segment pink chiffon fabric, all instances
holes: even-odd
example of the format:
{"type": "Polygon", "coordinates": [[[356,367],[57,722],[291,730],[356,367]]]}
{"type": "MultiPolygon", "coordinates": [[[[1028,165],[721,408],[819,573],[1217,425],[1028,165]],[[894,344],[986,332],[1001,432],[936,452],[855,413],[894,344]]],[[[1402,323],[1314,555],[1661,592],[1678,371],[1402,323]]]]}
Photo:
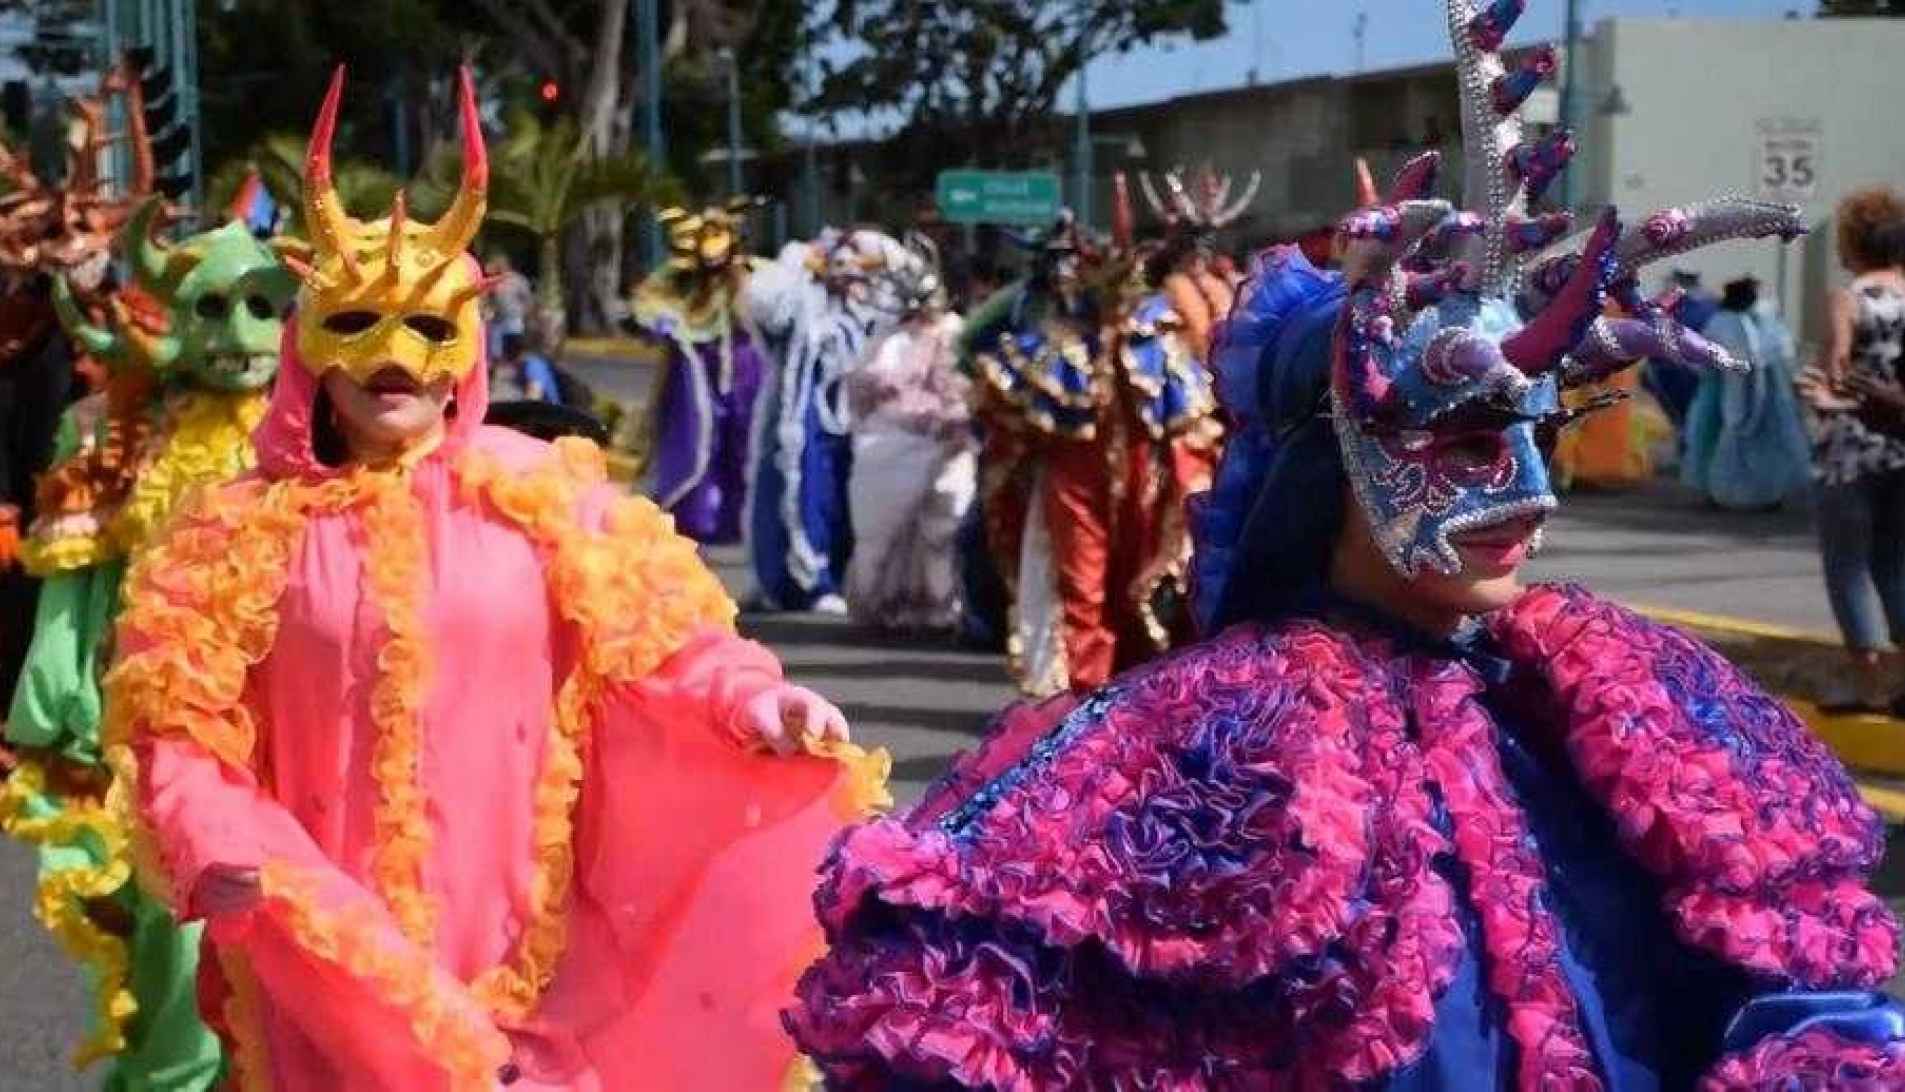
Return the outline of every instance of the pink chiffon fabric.
{"type": "MultiPolygon", "coordinates": [[[[459,388],[455,418],[441,447],[404,472],[427,545],[419,627],[432,664],[418,710],[415,776],[430,829],[418,877],[436,912],[428,944],[412,941],[377,885],[380,847],[379,680],[393,670],[390,620],[368,570],[372,536],[358,508],[312,512],[290,551],[270,650],[248,668],[234,704],[258,726],[249,768],[162,724],[131,724],[127,740],[140,768],[135,805],[177,909],[190,915],[196,884],[211,864],[262,869],[266,896],[256,910],[213,916],[208,931],[214,975],[201,999],[233,1038],[242,1087],[292,1092],[402,1092],[491,1087],[505,1065],[521,1075],[510,1087],[524,1090],[777,1089],[796,1060],[777,1018],[799,969],[820,947],[807,900],[825,844],[848,819],[849,767],[822,757],[773,758],[740,745],[732,731],[740,705],[782,679],[775,657],[716,622],[691,632],[645,676],[613,681],[590,706],[572,827],[573,883],[565,911],[566,941],[530,1015],[500,1016],[471,985],[487,969],[508,963],[529,929],[550,846],[539,845],[535,790],[549,758],[559,688],[603,636],[576,622],[559,597],[548,547],[472,492],[461,470],[473,456],[520,476],[555,461],[549,445],[478,425],[487,397],[480,364],[459,388]],[[347,938],[334,944],[312,942],[313,907],[347,938]]],[[[335,473],[312,457],[311,420],[318,384],[296,360],[291,330],[270,417],[259,430],[260,479],[231,489],[257,497],[271,481],[319,481],[335,473]]],[[[599,486],[581,491],[575,519],[584,534],[605,535],[610,505],[634,503],[599,486]]],[[[119,646],[128,660],[160,651],[168,637],[127,628],[119,646]]],[[[134,594],[166,595],[166,573],[135,575],[134,594]]]]}

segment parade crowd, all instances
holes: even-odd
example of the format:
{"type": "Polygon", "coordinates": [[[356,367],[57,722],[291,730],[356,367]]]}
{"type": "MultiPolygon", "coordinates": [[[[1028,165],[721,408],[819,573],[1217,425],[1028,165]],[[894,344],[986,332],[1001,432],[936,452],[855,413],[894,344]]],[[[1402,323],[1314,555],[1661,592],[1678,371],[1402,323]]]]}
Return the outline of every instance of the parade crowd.
{"type": "Polygon", "coordinates": [[[1233,266],[1215,242],[1255,193],[1207,170],[1141,177],[1117,182],[1108,234],[1069,217],[1015,238],[1026,272],[955,312],[933,240],[851,227],[750,257],[744,201],[661,213],[670,257],[634,289],[630,318],[667,356],[645,420],[611,436],[561,367],[537,351],[528,281],[469,252],[488,212],[489,155],[471,72],[457,81],[462,173],[447,209],[424,223],[400,194],[376,220],[347,213],[334,176],[343,69],[315,113],[292,235],[247,216],[183,233],[154,182],[123,72],[77,106],[67,176],[54,184],[0,152],[0,418],[9,531],[0,579],[8,757],[0,826],[40,856],[33,912],[84,969],[94,1002],[78,1059],[124,1090],[672,1092],[679,1089],[1750,1092],[1905,1089],[1905,1007],[1883,992],[1899,968],[1899,921],[1870,887],[1885,831],[1833,754],[1787,709],[1712,649],[1579,587],[1521,583],[1566,485],[1618,484],[1647,444],[1638,388],[1678,420],[1683,478],[1724,507],[1777,505],[1815,480],[1829,586],[1877,708],[1883,638],[1905,635],[1902,203],[1886,190],[1848,197],[1838,240],[1851,272],[1821,361],[1800,370],[1790,335],[1747,280],[1717,299],[1643,286],[1695,248],[1804,234],[1798,208],[1734,197],[1578,224],[1544,197],[1575,151],[1570,134],[1525,131],[1520,106],[1556,67],[1551,50],[1503,58],[1522,0],[1446,0],[1463,106],[1463,177],[1445,189],[1439,153],[1412,158],[1382,192],[1367,178],[1321,253],[1280,245],[1233,266]],[[1024,694],[920,801],[891,815],[884,755],[851,741],[844,715],[746,637],[702,547],[745,542],[755,610],[845,613],[876,629],[998,644],[1024,694]],[[113,188],[86,167],[126,140],[134,178],[113,188]],[[639,487],[612,482],[602,440],[637,456],[639,487]]]}

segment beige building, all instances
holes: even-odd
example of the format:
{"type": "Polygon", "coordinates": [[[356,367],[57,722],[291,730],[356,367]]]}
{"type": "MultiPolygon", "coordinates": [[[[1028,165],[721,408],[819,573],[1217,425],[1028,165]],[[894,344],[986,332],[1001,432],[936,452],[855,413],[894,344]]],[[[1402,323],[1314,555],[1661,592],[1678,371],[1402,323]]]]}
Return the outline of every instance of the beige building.
{"type": "MultiPolygon", "coordinates": [[[[1835,198],[1850,188],[1877,183],[1905,184],[1905,19],[1759,20],[1606,19],[1591,28],[1581,48],[1576,118],[1584,149],[1571,174],[1575,204],[1587,208],[1612,200],[1636,217],[1658,207],[1726,193],[1791,199],[1803,206],[1816,231],[1810,240],[1788,249],[1761,242],[1718,247],[1682,260],[1716,286],[1743,273],[1757,274],[1773,292],[1784,283],[1784,301],[1809,336],[1818,329],[1822,293],[1837,271],[1829,220],[1835,198]]],[[[1094,220],[1106,222],[1111,172],[1205,163],[1243,178],[1260,169],[1265,179],[1249,216],[1234,228],[1230,242],[1240,246],[1293,237],[1331,223],[1353,202],[1353,160],[1365,155],[1381,181],[1396,162],[1424,146],[1459,156],[1459,118],[1452,67],[1436,65],[1342,77],[1324,77],[1200,94],[1093,114],[1092,129],[1097,136],[1094,220]],[[1145,155],[1140,161],[1125,154],[1133,136],[1145,155]]],[[[1530,101],[1530,120],[1552,123],[1559,115],[1559,95],[1550,91],[1530,101]]],[[[1459,163],[1451,162],[1444,180],[1459,179],[1459,163]]]]}

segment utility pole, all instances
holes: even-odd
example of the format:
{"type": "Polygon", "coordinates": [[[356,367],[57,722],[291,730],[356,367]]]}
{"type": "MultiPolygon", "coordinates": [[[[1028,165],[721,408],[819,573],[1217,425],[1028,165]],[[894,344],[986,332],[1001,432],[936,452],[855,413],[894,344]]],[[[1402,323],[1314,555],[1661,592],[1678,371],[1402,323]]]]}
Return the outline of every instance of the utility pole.
{"type": "MultiPolygon", "coordinates": [[[[1579,0],[1567,0],[1565,12],[1565,41],[1563,82],[1558,117],[1560,127],[1565,130],[1574,128],[1577,118],[1578,74],[1582,59],[1579,0]]],[[[1561,175],[1560,203],[1563,209],[1572,210],[1576,202],[1576,189],[1573,170],[1562,170],[1561,175]]]]}
{"type": "Polygon", "coordinates": [[[808,237],[818,236],[823,216],[821,186],[817,160],[817,142],[814,130],[810,127],[806,135],[802,176],[802,187],[804,200],[803,221],[799,228],[808,237]]]}
{"type": "MultiPolygon", "coordinates": [[[[666,166],[666,151],[661,123],[662,89],[659,32],[659,0],[633,0],[635,7],[638,54],[643,91],[641,128],[644,151],[653,167],[659,171],[666,166]]],[[[642,227],[643,262],[650,270],[660,265],[662,254],[662,242],[659,223],[650,215],[642,227]]]]}
{"type": "Polygon", "coordinates": [[[1073,203],[1079,226],[1089,228],[1091,221],[1092,153],[1087,86],[1087,69],[1089,58],[1082,37],[1079,45],[1080,59],[1077,76],[1076,117],[1074,160],[1075,178],[1073,203]]]}
{"type": "Polygon", "coordinates": [[[181,108],[189,133],[190,141],[186,156],[192,184],[190,199],[192,207],[198,211],[200,226],[215,221],[204,208],[205,183],[203,167],[203,132],[198,59],[197,6],[194,0],[174,0],[173,8],[177,22],[174,38],[177,85],[181,108]]]}
{"type": "Polygon", "coordinates": [[[1359,10],[1353,20],[1352,35],[1354,46],[1354,74],[1362,74],[1366,65],[1366,48],[1369,18],[1366,11],[1359,10]]]}
{"type": "Polygon", "coordinates": [[[724,47],[719,54],[726,69],[728,100],[728,190],[731,197],[741,196],[743,189],[741,154],[742,121],[738,59],[733,49],[724,47]]]}

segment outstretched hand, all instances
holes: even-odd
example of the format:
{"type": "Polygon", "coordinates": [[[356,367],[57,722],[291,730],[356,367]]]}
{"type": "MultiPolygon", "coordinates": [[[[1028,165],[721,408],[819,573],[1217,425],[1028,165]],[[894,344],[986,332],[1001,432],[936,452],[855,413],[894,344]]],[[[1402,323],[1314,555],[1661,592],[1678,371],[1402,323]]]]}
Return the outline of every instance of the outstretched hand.
{"type": "Polygon", "coordinates": [[[848,727],[844,716],[838,708],[811,690],[790,684],[779,684],[763,691],[746,702],[740,710],[738,726],[743,738],[760,740],[777,754],[788,755],[802,750],[806,742],[845,742],[848,738],[848,727]]]}

